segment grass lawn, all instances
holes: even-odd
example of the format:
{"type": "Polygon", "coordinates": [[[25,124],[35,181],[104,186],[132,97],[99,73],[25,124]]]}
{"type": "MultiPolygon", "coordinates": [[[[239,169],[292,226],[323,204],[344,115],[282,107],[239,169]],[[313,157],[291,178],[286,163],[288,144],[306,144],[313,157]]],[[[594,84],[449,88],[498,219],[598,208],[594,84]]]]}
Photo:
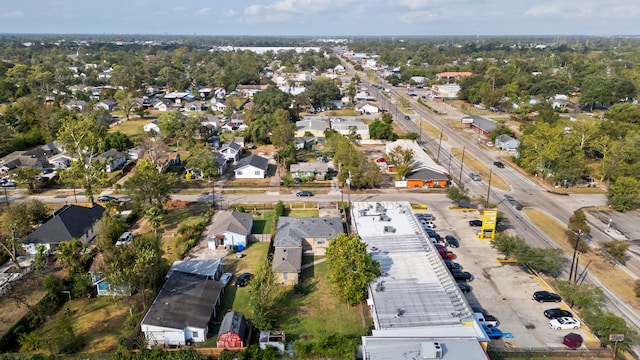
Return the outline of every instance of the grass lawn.
{"type": "MultiPolygon", "coordinates": [[[[621,269],[612,265],[609,260],[600,254],[598,250],[591,249],[585,254],[580,254],[579,263],[583,265],[589,263],[588,271],[597,278],[606,283],[608,288],[622,298],[624,302],[628,304],[638,311],[640,311],[640,304],[633,290],[634,284],[634,280],[625,272],[621,269]],[[616,281],[607,281],[607,279],[616,279],[616,281]]],[[[533,209],[523,209],[525,215],[539,228],[543,231],[568,254],[573,254],[573,248],[566,238],[564,231],[566,224],[563,224],[543,213],[533,209]]]]}
{"type": "Polygon", "coordinates": [[[126,135],[130,137],[142,136],[144,133],[143,126],[154,120],[151,118],[146,118],[144,119],[133,119],[126,121],[125,119],[121,124],[112,126],[108,131],[113,132],[119,131],[126,135]]]}
{"type": "Polygon", "coordinates": [[[253,221],[253,225],[251,231],[252,234],[271,234],[272,230],[272,224],[275,217],[275,211],[262,211],[259,216],[254,216],[253,221]]]}
{"type": "Polygon", "coordinates": [[[365,330],[362,325],[362,321],[358,307],[352,307],[334,297],[326,278],[328,265],[324,262],[304,270],[301,276],[302,284],[311,288],[311,292],[307,295],[295,294],[292,290],[288,295],[287,299],[284,303],[282,314],[278,320],[279,327],[286,333],[288,341],[297,339],[303,336],[316,336],[324,334],[339,333],[351,336],[364,336],[365,330]]]}
{"type": "Polygon", "coordinates": [[[439,139],[440,137],[441,131],[442,133],[442,137],[443,141],[447,141],[448,139],[447,134],[442,131],[431,124],[430,122],[426,121],[419,121],[419,126],[421,126],[423,130],[427,132],[429,136],[435,139],[439,139]]]}
{"type": "Polygon", "coordinates": [[[285,216],[292,217],[315,217],[315,218],[319,217],[319,211],[316,209],[285,209],[285,216]]]}

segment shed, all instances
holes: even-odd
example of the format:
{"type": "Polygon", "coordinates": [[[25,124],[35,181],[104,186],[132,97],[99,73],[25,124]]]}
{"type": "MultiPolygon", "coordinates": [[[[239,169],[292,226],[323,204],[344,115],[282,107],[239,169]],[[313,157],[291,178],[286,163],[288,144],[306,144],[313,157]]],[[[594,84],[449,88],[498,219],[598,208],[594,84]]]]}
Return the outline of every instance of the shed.
{"type": "Polygon", "coordinates": [[[217,340],[217,348],[241,348],[246,346],[249,332],[249,327],[246,319],[242,313],[234,311],[228,311],[225,315],[221,324],[217,340]]]}

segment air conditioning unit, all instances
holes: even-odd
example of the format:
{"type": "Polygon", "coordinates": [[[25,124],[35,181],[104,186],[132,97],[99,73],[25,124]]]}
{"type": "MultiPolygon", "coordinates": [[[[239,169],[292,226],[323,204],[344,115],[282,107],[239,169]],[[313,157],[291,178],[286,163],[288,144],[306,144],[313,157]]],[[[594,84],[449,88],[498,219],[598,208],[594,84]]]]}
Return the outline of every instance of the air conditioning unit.
{"type": "Polygon", "coordinates": [[[443,353],[442,345],[438,342],[422,342],[420,345],[420,359],[442,359],[443,353]]]}

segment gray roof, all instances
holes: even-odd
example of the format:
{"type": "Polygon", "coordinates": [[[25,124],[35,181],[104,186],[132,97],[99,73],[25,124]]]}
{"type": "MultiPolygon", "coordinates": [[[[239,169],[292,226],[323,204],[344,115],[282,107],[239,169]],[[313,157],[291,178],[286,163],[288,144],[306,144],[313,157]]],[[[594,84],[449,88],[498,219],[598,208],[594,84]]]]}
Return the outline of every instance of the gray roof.
{"type": "Polygon", "coordinates": [[[302,240],[306,238],[324,238],[329,240],[334,238],[340,233],[345,232],[342,222],[341,217],[308,218],[310,217],[280,217],[278,220],[278,225],[274,242],[274,247],[298,247],[302,245],[302,240]]]}
{"type": "Polygon", "coordinates": [[[240,336],[243,340],[247,340],[247,321],[242,313],[234,311],[228,311],[225,315],[221,324],[218,337],[224,333],[231,332],[240,336]]]}
{"type": "Polygon", "coordinates": [[[170,268],[167,276],[170,276],[174,271],[178,271],[193,274],[199,275],[206,276],[211,279],[215,278],[222,264],[222,259],[206,259],[204,260],[197,260],[175,261],[170,268]]]}
{"type": "Polygon", "coordinates": [[[316,171],[322,173],[328,172],[329,167],[329,163],[317,162],[308,162],[310,163],[305,162],[305,163],[290,164],[290,172],[305,172],[316,171]]]}
{"type": "Polygon", "coordinates": [[[223,211],[219,212],[212,225],[211,230],[211,235],[219,234],[225,232],[230,232],[247,236],[251,230],[252,222],[253,218],[251,214],[247,213],[232,211],[233,212],[223,211]]]}
{"type": "Polygon", "coordinates": [[[307,119],[305,120],[301,120],[296,122],[296,131],[311,130],[321,131],[325,131],[329,128],[327,120],[317,119],[307,119]]]}
{"type": "Polygon", "coordinates": [[[449,175],[445,174],[428,169],[422,168],[423,169],[418,169],[405,176],[406,179],[425,180],[425,181],[430,180],[449,180],[449,175]]]}
{"type": "Polygon", "coordinates": [[[268,169],[268,159],[262,157],[257,155],[250,155],[250,156],[240,159],[236,167],[236,169],[241,169],[248,166],[252,166],[261,169],[265,171],[268,169]]]}
{"type": "Polygon", "coordinates": [[[25,238],[24,243],[54,244],[58,244],[64,241],[68,241],[74,238],[78,239],[85,235],[95,222],[100,220],[105,210],[102,206],[95,204],[92,208],[74,205],[65,205],[56,211],[49,218],[45,223],[25,238]]]}
{"type": "Polygon", "coordinates": [[[222,284],[217,281],[208,280],[206,276],[187,273],[175,270],[168,278],[143,319],[142,324],[182,330],[186,327],[205,328],[212,316],[222,289],[222,284]]]}
{"type": "Polygon", "coordinates": [[[112,149],[108,150],[105,152],[97,156],[96,159],[102,161],[107,161],[115,159],[119,159],[123,157],[126,157],[127,155],[112,148],[112,149]]]}
{"type": "Polygon", "coordinates": [[[276,247],[274,251],[272,269],[273,267],[273,272],[280,273],[298,273],[301,271],[302,253],[302,247],[276,247]]]}
{"type": "Polygon", "coordinates": [[[483,130],[489,132],[496,128],[497,124],[491,120],[483,117],[477,116],[473,116],[473,125],[478,128],[483,130]]]}
{"type": "Polygon", "coordinates": [[[234,142],[232,142],[228,144],[224,144],[221,149],[221,151],[227,148],[228,148],[232,149],[236,151],[240,151],[242,146],[234,142]]]}

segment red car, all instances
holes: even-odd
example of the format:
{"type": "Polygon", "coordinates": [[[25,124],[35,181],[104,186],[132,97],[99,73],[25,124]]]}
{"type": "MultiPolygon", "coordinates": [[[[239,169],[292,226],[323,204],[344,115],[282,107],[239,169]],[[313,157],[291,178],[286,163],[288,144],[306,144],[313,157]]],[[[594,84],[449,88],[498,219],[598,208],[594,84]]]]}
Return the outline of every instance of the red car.
{"type": "Polygon", "coordinates": [[[452,260],[456,258],[456,256],[453,252],[445,250],[441,248],[438,248],[438,251],[441,257],[444,259],[452,260]]]}
{"type": "Polygon", "coordinates": [[[375,160],[378,163],[385,163],[386,161],[387,160],[383,157],[381,157],[375,160]]]}

